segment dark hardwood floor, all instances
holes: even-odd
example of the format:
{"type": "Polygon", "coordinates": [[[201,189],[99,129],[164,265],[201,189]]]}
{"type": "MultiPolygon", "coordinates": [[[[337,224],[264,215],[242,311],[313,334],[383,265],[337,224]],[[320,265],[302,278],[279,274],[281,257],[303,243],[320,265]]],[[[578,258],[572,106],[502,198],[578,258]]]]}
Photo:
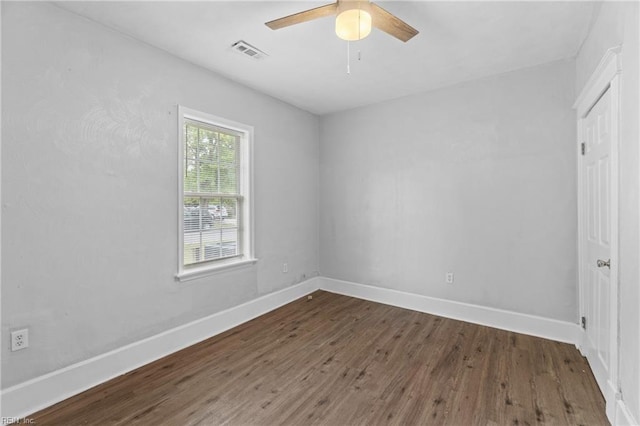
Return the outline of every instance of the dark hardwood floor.
{"type": "Polygon", "coordinates": [[[104,425],[113,424],[166,425],[262,425],[285,424],[369,425],[374,424],[441,425],[606,425],[604,401],[586,362],[574,346],[324,292],[315,292],[312,300],[301,299],[226,332],[110,381],[33,415],[37,425],[104,425]]]}

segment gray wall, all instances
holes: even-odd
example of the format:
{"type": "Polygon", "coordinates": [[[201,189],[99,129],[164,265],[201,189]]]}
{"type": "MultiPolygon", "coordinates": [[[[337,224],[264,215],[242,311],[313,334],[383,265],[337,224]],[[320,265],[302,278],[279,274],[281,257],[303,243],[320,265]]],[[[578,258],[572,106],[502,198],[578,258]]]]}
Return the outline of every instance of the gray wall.
{"type": "Polygon", "coordinates": [[[318,117],[241,86],[49,4],[2,2],[2,105],[2,203],[2,335],[15,328],[30,327],[30,349],[12,353],[8,348],[9,339],[2,339],[2,387],[6,387],[280,289],[318,273],[318,117]],[[174,282],[177,269],[177,104],[255,126],[255,204],[257,265],[185,283],[174,282]],[[289,263],[289,274],[280,272],[284,261],[289,263]]]}
{"type": "Polygon", "coordinates": [[[619,258],[619,290],[620,302],[619,306],[620,360],[620,383],[624,400],[637,421],[640,421],[640,242],[640,133],[638,128],[640,117],[638,102],[640,91],[638,80],[640,75],[639,58],[639,6],[637,2],[603,2],[596,16],[589,34],[576,58],[577,94],[581,90],[608,48],[622,45],[621,106],[619,160],[620,209],[619,214],[620,237],[619,258]]]}
{"type": "Polygon", "coordinates": [[[323,117],[321,124],[321,206],[320,269],[323,276],[567,321],[577,322],[576,169],[575,114],[573,110],[575,64],[564,60],[323,117]],[[445,272],[455,272],[455,284],[445,285],[445,272]]]}

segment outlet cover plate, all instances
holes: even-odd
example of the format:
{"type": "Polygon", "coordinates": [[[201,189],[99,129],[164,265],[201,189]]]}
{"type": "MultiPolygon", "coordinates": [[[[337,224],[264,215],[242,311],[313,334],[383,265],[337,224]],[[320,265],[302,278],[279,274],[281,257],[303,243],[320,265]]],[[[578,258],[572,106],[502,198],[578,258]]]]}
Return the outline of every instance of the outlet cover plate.
{"type": "Polygon", "coordinates": [[[24,349],[29,346],[29,342],[28,329],[22,329],[11,332],[11,351],[16,351],[24,349]]]}

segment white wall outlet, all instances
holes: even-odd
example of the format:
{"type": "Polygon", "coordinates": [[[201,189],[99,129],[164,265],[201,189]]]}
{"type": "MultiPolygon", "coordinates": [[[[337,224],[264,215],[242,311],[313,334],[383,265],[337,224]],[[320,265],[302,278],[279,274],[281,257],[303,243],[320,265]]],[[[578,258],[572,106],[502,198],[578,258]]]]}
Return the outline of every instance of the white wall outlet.
{"type": "Polygon", "coordinates": [[[283,273],[287,273],[288,271],[288,265],[287,263],[283,263],[282,271],[283,273]]]}
{"type": "Polygon", "coordinates": [[[449,284],[453,284],[454,280],[454,273],[452,272],[447,272],[446,275],[446,283],[449,284]]]}
{"type": "Polygon", "coordinates": [[[28,333],[28,329],[22,329],[11,332],[11,351],[16,351],[24,349],[28,347],[29,345],[28,333]]]}

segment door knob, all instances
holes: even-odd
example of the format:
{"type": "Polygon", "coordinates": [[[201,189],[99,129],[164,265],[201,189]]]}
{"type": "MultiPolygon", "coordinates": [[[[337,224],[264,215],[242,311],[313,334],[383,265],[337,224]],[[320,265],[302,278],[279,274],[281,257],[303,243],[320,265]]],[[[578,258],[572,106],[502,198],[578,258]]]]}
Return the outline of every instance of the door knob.
{"type": "Polygon", "coordinates": [[[597,261],[597,266],[600,267],[605,267],[610,268],[610,259],[606,260],[606,261],[599,259],[597,261]]]}

